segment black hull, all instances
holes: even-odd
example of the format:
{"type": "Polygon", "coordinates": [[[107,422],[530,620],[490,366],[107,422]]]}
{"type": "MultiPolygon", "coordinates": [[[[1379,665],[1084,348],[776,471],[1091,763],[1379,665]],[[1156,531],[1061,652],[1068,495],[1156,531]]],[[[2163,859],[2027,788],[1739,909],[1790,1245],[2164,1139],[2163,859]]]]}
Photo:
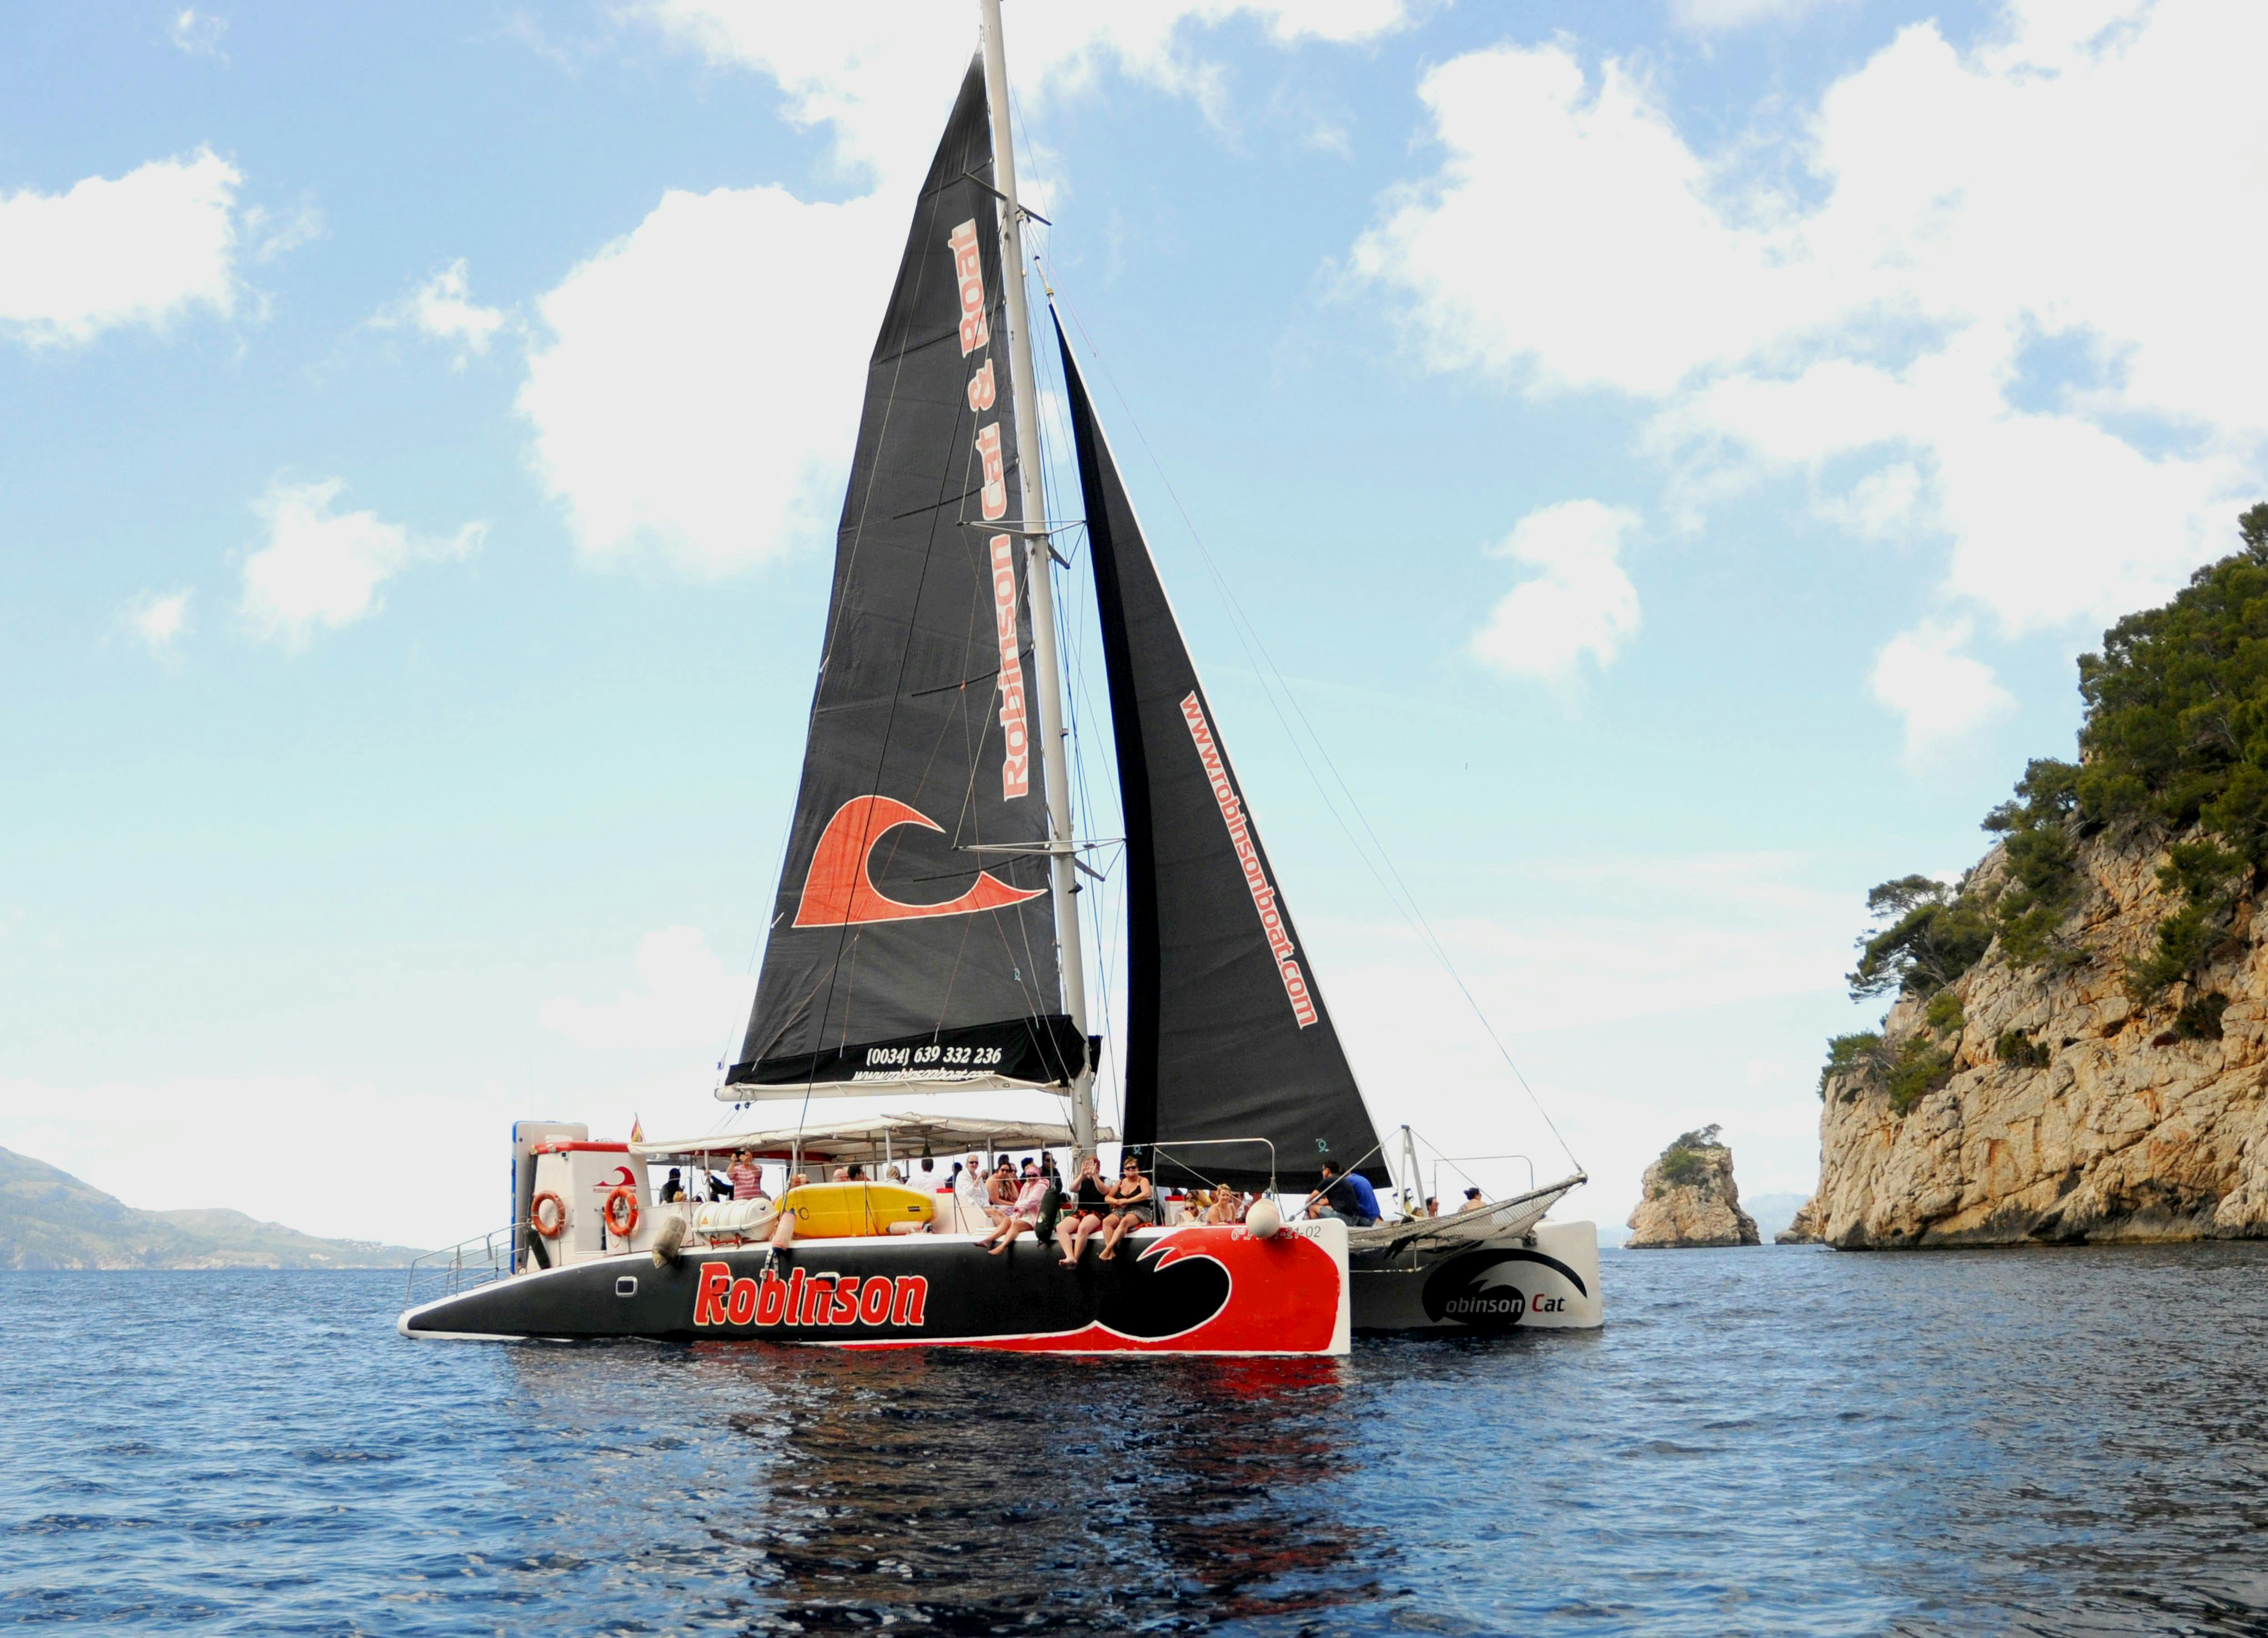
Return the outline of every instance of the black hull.
{"type": "Polygon", "coordinates": [[[640,1252],[503,1280],[409,1310],[397,1324],[404,1336],[507,1339],[757,1339],[840,1347],[980,1346],[1035,1352],[1343,1353],[1348,1331],[1344,1235],[1288,1232],[1262,1242],[1238,1229],[1211,1228],[1136,1236],[1108,1263],[1090,1251],[1077,1269],[1061,1268],[1057,1250],[1024,1238],[997,1257],[968,1239],[922,1236],[806,1242],[777,1253],[767,1247],[688,1252],[666,1266],[640,1252]]]}

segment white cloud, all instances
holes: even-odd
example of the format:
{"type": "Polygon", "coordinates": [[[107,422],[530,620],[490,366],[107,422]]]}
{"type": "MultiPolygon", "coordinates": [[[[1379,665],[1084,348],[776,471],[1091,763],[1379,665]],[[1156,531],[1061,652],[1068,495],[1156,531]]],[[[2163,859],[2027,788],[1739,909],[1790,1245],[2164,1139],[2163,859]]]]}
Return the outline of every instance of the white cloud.
{"type": "Polygon", "coordinates": [[[1851,4],[1851,0],[1671,0],[1671,15],[1680,26],[1702,33],[1739,28],[1770,21],[1796,21],[1828,6],[1851,4]]]}
{"type": "MultiPolygon", "coordinates": [[[[669,193],[636,229],[586,260],[537,303],[541,328],[517,404],[534,429],[534,465],[566,515],[581,555],[600,564],[655,558],[699,578],[731,574],[828,538],[848,465],[865,361],[902,243],[915,185],[930,158],[976,38],[973,12],[925,0],[789,11],[721,0],[648,0],[637,13],[717,64],[762,71],[780,84],[792,122],[831,128],[843,165],[873,181],[873,192],[846,203],[810,203],[779,187],[669,193]]],[[[1205,98],[1219,77],[1197,53],[1190,31],[1243,13],[1258,18],[1278,43],[1365,39],[1400,22],[1400,0],[1340,0],[1326,4],[1204,0],[1135,7],[1080,0],[1018,15],[1009,44],[1020,92],[1033,100],[1077,89],[1108,63],[1179,93],[1205,98]]],[[[1044,210],[1045,179],[1030,171],[1021,180],[1027,198],[1044,210]]]]}
{"type": "Polygon", "coordinates": [[[655,556],[691,574],[715,578],[770,559],[828,534],[853,437],[866,358],[904,232],[902,200],[806,204],[777,187],[695,194],[673,190],[636,231],[583,264],[537,304],[550,340],[532,352],[517,405],[535,429],[534,464],[552,494],[564,505],[579,551],[597,562],[655,556]]]}
{"type": "Polygon", "coordinates": [[[34,346],[84,343],[111,328],[132,324],[158,327],[197,306],[226,316],[235,303],[233,201],[243,179],[235,167],[206,150],[185,159],[152,161],[116,180],[87,177],[60,196],[25,190],[0,196],[0,330],[34,346]]]}
{"type": "Polygon", "coordinates": [[[676,926],[649,933],[641,941],[634,959],[639,988],[622,990],[613,1000],[587,1003],[571,997],[557,997],[542,1004],[539,1022],[580,1049],[656,1051],[703,1063],[714,1063],[718,1047],[729,1032],[734,1046],[753,1000],[754,978],[727,970],[697,927],[676,926]]]}
{"type": "Polygon", "coordinates": [[[1922,478],[1911,462],[1901,461],[1869,473],[1857,482],[1846,494],[1822,501],[1819,510],[1830,520],[1854,535],[1886,540],[1918,526],[1922,514],[1922,478]]]}
{"type": "Polygon", "coordinates": [[[492,338],[507,323],[509,315],[502,309],[480,306],[470,298],[466,261],[460,258],[418,286],[410,295],[383,308],[370,321],[374,327],[384,328],[409,328],[431,339],[453,343],[457,349],[455,366],[461,369],[469,355],[485,353],[492,338]]]}
{"type": "Polygon", "coordinates": [[[2228,454],[2150,455],[2102,423],[2069,411],[2020,411],[2006,402],[1999,335],[1979,325],[1897,372],[1845,359],[1818,363],[1789,378],[1734,373],[1692,389],[1659,414],[1648,440],[1658,450],[1705,446],[1729,461],[1811,469],[1834,456],[1875,451],[1886,463],[1859,480],[1846,503],[1828,509],[1856,531],[1875,535],[1911,528],[1951,537],[1942,589],[1981,602],[2011,634],[2082,620],[2099,624],[2167,595],[2196,564],[2234,549],[2233,514],[2245,467],[2228,454]]]}
{"type": "Polygon", "coordinates": [[[1990,666],[1957,651],[1970,641],[1972,632],[1969,621],[1926,621],[1891,639],[1880,653],[1869,683],[1875,699],[1904,718],[1905,756],[1910,764],[1922,764],[1954,748],[2014,708],[2015,701],[1999,683],[1990,666]]]}
{"type": "Polygon", "coordinates": [[[243,237],[252,245],[254,261],[268,263],[323,236],[327,225],[321,210],[310,201],[306,200],[285,215],[258,206],[248,207],[240,214],[243,237]]]}
{"type": "Polygon", "coordinates": [[[1641,623],[1637,592],[1618,562],[1624,536],[1640,522],[1635,513],[1590,500],[1575,500],[1542,508],[1527,514],[1491,552],[1541,570],[1539,577],[1521,582],[1496,604],[1486,623],[1471,639],[1472,653],[1498,671],[1558,682],[1572,678],[1586,653],[1603,668],[1641,623]]]}
{"type": "Polygon", "coordinates": [[[220,48],[220,42],[228,27],[227,19],[192,8],[183,8],[174,15],[169,32],[173,43],[187,55],[215,57],[225,61],[225,55],[220,48]]]}
{"type": "Polygon", "coordinates": [[[1385,219],[1357,242],[1355,270],[1404,290],[1417,339],[1436,368],[1478,367],[1554,388],[1607,387],[1637,394],[1665,394],[1707,359],[1742,354],[1787,308],[1769,272],[1773,245],[1762,229],[1727,225],[1709,199],[1707,166],[1683,143],[1640,78],[1611,61],[1594,89],[1567,46],[1474,52],[1431,71],[1420,87],[1448,159],[1433,180],[1389,195],[1385,219]]]}
{"type": "Polygon", "coordinates": [[[242,614],[255,634],[293,648],[304,647],[318,627],[339,628],[360,620],[383,607],[379,594],[384,583],[414,562],[465,557],[485,536],[485,523],[468,523],[447,539],[420,538],[367,511],[335,514],[331,508],[346,486],[336,478],[303,483],[273,483],[254,508],[267,522],[267,542],[249,555],[243,565],[242,614]]]}
{"type": "Polygon", "coordinates": [[[1441,65],[1421,85],[1445,159],[1433,176],[1393,193],[1351,258],[1356,273],[1401,292],[1412,341],[1432,367],[1485,371],[1537,394],[1607,389],[1651,407],[1648,446],[1675,466],[1674,497],[1701,503],[1778,472],[1811,473],[1835,461],[1845,496],[1827,506],[1860,533],[1926,528],[1949,545],[1941,591],[1988,610],[2004,632],[2105,618],[2169,592],[2202,557],[2228,550],[2232,511],[2261,482],[2268,403],[2248,385],[2268,373],[2268,328],[2256,319],[2260,199],[2268,193],[2268,107],[2247,90],[2246,66],[2268,48],[2268,11],[2178,0],[2022,1],[1981,46],[1958,51],[1932,23],[1910,26],[1785,129],[1769,105],[1721,159],[1697,151],[1643,73],[1610,58],[1588,75],[1570,42],[1475,52],[1441,65]],[[2019,391],[2029,351],[2044,339],[2084,342],[2099,375],[2049,395],[2019,391]]]}
{"type": "MultiPolygon", "coordinates": [[[[785,11],[745,0],[646,0],[636,9],[663,31],[698,50],[711,62],[753,69],[774,77],[788,98],[787,117],[804,127],[830,124],[843,162],[902,178],[925,164],[960,74],[977,44],[974,8],[936,4],[933,0],[873,0],[865,4],[785,11]]],[[[1278,45],[1367,40],[1400,26],[1406,13],[1403,0],[1173,0],[1132,5],[1123,0],[1057,0],[1046,7],[1012,9],[1006,33],[1011,71],[1020,96],[1035,100],[1083,88],[1108,63],[1158,87],[1217,107],[1222,70],[1197,54],[1191,33],[1243,16],[1257,18],[1278,45]]]]}
{"type": "Polygon", "coordinates": [[[188,589],[168,594],[144,593],[131,600],[122,612],[121,620],[125,629],[155,657],[169,660],[175,654],[178,641],[189,629],[188,610],[192,594],[188,589]]]}

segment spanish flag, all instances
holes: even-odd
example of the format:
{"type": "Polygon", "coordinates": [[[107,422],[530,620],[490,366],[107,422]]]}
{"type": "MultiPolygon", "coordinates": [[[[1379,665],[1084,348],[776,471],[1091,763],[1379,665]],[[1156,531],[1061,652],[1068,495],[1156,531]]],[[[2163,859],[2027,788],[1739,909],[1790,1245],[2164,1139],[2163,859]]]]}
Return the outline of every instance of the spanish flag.
{"type": "Polygon", "coordinates": [[[630,1131],[629,1141],[633,1144],[643,1143],[642,1125],[637,1115],[634,1113],[633,1122],[630,1131]]]}

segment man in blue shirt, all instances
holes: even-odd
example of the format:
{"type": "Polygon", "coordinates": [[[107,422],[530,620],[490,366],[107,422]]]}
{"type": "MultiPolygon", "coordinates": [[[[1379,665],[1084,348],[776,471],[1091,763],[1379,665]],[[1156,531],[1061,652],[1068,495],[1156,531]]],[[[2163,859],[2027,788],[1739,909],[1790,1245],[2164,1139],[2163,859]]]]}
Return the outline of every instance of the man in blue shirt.
{"type": "Polygon", "coordinates": [[[1336,1216],[1358,1228],[1373,1226],[1380,1221],[1381,1214],[1375,1193],[1368,1180],[1358,1172],[1341,1174],[1331,1162],[1326,1161],[1321,1163],[1321,1186],[1308,1199],[1307,1213],[1312,1217],[1336,1216]]]}

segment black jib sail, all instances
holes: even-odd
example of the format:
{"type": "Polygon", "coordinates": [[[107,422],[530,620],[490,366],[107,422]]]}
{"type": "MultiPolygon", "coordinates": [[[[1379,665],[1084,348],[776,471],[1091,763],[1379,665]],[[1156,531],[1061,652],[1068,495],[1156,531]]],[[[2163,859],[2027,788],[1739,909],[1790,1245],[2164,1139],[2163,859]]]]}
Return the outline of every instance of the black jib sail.
{"type": "Polygon", "coordinates": [[[1270,1180],[1268,1149],[1225,1140],[1267,1139],[1285,1183],[1313,1177],[1323,1157],[1386,1184],[1377,1138],[1222,742],[1218,718],[1208,702],[1070,350],[1058,328],[1100,613],[1124,816],[1129,973],[1123,1129],[1127,1143],[1156,1146],[1158,1172],[1170,1182],[1202,1177],[1252,1187],[1270,1180]]]}
{"type": "Polygon", "coordinates": [[[1047,824],[1035,705],[1027,695],[1034,661],[1022,544],[1008,499],[1019,492],[987,100],[980,65],[972,63],[919,198],[900,271],[875,347],[838,542],[834,584],[799,792],[750,1024],[722,1097],[851,1093],[894,1083],[1063,1085],[1085,1064],[1085,1049],[1064,1013],[1046,860],[1047,824]]]}

